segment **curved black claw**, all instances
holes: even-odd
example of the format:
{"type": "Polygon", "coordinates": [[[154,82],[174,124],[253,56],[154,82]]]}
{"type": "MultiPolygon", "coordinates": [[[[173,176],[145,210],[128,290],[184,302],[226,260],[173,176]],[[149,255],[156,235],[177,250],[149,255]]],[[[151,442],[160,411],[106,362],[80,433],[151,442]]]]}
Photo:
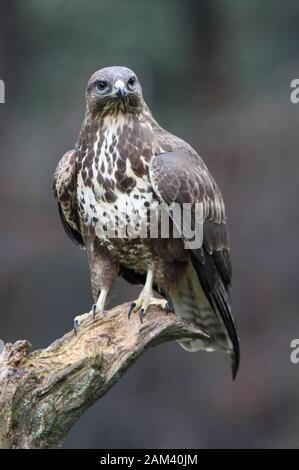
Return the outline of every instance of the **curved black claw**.
{"type": "Polygon", "coordinates": [[[139,312],[139,314],[140,322],[143,323],[142,317],[143,318],[145,316],[145,312],[144,308],[141,308],[139,312]]]}
{"type": "Polygon", "coordinates": [[[130,319],[131,314],[133,310],[136,305],[136,303],[132,302],[134,303],[131,303],[128,309],[128,319],[130,319]]]}
{"type": "Polygon", "coordinates": [[[73,323],[73,328],[75,336],[77,336],[78,324],[78,320],[75,319],[73,323]]]}
{"type": "Polygon", "coordinates": [[[98,305],[94,304],[92,306],[92,317],[94,322],[96,320],[95,316],[96,318],[96,314],[97,306],[98,305]]]}
{"type": "Polygon", "coordinates": [[[166,310],[166,314],[170,313],[174,313],[174,311],[172,306],[169,301],[168,303],[167,301],[165,308],[166,310]]]}

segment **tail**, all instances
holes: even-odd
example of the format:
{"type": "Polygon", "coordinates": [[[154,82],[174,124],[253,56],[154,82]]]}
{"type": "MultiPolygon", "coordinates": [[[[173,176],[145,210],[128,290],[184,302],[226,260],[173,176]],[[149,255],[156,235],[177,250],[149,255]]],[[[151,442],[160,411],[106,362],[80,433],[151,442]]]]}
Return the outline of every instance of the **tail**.
{"type": "Polygon", "coordinates": [[[201,286],[195,269],[190,261],[185,275],[176,286],[168,291],[168,295],[173,306],[175,313],[186,319],[194,322],[206,333],[210,336],[210,339],[204,340],[192,340],[188,339],[179,341],[180,345],[187,351],[192,352],[200,350],[221,352],[230,355],[232,360],[232,368],[233,378],[235,378],[239,362],[239,352],[238,341],[234,325],[231,314],[231,309],[229,296],[224,286],[220,284],[215,298],[208,300],[201,286]],[[223,308],[227,314],[225,320],[223,317],[223,308]]]}

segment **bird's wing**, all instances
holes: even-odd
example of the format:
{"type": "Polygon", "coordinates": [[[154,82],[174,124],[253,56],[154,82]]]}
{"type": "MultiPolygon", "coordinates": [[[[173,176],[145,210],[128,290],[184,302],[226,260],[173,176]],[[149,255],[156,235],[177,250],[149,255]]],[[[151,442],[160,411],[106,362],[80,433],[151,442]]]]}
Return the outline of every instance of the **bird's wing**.
{"type": "Polygon", "coordinates": [[[186,145],[186,147],[154,156],[150,165],[149,174],[153,189],[160,200],[169,206],[173,202],[179,203],[181,207],[183,203],[202,203],[203,215],[203,238],[202,247],[195,249],[190,249],[190,257],[203,291],[212,309],[222,321],[230,345],[233,362],[233,375],[237,371],[239,360],[239,345],[231,309],[231,305],[229,293],[229,287],[231,280],[231,268],[228,236],[223,198],[215,182],[204,163],[195,151],[186,145]]]}
{"type": "Polygon", "coordinates": [[[70,150],[62,157],[57,166],[54,174],[53,187],[54,195],[58,203],[59,212],[62,224],[67,234],[72,241],[83,246],[83,242],[76,205],[76,184],[77,180],[76,163],[76,156],[74,150],[70,150]]]}

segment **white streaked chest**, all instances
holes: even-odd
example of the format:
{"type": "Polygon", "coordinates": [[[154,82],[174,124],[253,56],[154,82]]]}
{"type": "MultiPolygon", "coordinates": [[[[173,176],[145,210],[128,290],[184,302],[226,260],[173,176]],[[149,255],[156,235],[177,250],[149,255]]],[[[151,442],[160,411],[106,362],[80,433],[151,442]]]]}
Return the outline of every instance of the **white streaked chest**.
{"type": "Polygon", "coordinates": [[[124,159],[120,152],[117,144],[120,136],[126,123],[122,115],[117,118],[107,117],[102,138],[99,130],[93,144],[93,151],[94,157],[91,163],[92,172],[91,184],[86,184],[81,172],[78,176],[77,185],[77,194],[80,215],[86,225],[92,225],[97,230],[99,224],[104,225],[109,224],[117,219],[124,224],[127,218],[139,218],[141,223],[147,216],[149,208],[153,208],[157,203],[154,199],[154,194],[152,190],[148,175],[148,171],[141,177],[136,175],[133,170],[129,158],[124,159]],[[118,188],[116,182],[120,172],[127,178],[134,179],[134,187],[125,192],[118,188]],[[107,199],[107,194],[110,195],[107,199]]]}

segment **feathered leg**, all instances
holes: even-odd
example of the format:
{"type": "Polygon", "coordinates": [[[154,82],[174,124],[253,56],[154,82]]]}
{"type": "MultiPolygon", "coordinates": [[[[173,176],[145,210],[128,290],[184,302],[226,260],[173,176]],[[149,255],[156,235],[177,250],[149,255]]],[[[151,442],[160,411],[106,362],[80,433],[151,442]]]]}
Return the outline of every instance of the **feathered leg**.
{"type": "Polygon", "coordinates": [[[97,314],[103,314],[104,312],[107,296],[118,274],[119,264],[111,255],[109,251],[95,240],[93,243],[86,245],[91,247],[87,251],[90,269],[91,285],[93,298],[95,303],[93,304],[90,312],[86,314],[75,317],[74,322],[74,332],[76,333],[81,322],[91,314],[94,322],[97,314]]]}

